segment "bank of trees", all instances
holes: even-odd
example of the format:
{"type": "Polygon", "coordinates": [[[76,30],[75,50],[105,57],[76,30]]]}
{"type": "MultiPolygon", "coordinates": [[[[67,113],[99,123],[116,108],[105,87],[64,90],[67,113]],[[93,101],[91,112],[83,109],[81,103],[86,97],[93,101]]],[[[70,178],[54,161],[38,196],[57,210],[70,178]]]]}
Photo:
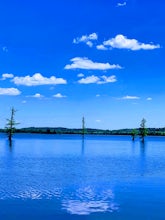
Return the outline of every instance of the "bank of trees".
{"type": "Polygon", "coordinates": [[[85,119],[86,118],[82,117],[82,127],[78,129],[72,129],[61,127],[36,127],[20,128],[18,129],[16,128],[19,123],[16,122],[15,117],[16,111],[14,107],[12,107],[10,112],[10,116],[7,120],[6,126],[5,129],[0,129],[0,132],[6,132],[6,133],[8,137],[9,141],[12,141],[13,134],[16,132],[17,133],[30,133],[51,134],[81,134],[83,138],[86,134],[99,135],[130,135],[132,136],[132,140],[134,141],[136,137],[140,137],[141,141],[144,142],[146,136],[149,135],[155,135],[153,136],[160,135],[165,135],[165,128],[146,128],[146,119],[142,119],[139,125],[139,128],[132,129],[128,129],[108,130],[100,129],[86,128],[85,123],[85,119]]]}

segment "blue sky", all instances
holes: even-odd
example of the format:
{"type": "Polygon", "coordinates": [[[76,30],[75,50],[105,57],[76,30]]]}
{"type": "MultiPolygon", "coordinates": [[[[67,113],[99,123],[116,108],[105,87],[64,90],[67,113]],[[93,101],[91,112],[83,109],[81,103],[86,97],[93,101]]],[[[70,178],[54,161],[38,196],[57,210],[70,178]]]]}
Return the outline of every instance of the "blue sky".
{"type": "Polygon", "coordinates": [[[161,0],[154,1],[134,0],[62,0],[58,1],[50,0],[31,0],[27,1],[15,0],[1,1],[0,11],[0,86],[0,127],[4,127],[12,106],[17,109],[16,120],[20,123],[19,127],[40,126],[80,128],[83,115],[85,117],[86,127],[107,129],[130,128],[138,127],[143,116],[147,121],[147,127],[165,127],[164,115],[165,107],[165,46],[165,2],[161,0]]]}

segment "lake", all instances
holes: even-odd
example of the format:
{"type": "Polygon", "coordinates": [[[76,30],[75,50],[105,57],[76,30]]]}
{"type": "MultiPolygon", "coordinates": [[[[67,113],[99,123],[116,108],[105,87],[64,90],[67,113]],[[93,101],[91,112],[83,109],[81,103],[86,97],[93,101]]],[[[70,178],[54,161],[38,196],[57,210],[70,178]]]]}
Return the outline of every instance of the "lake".
{"type": "Polygon", "coordinates": [[[12,147],[9,146],[5,135],[0,133],[0,219],[4,220],[15,219],[27,219],[34,220],[32,219],[83,220],[165,220],[165,137],[147,137],[145,144],[141,143],[138,137],[133,143],[130,136],[85,136],[84,141],[80,135],[49,135],[27,134],[15,134],[12,147]]]}

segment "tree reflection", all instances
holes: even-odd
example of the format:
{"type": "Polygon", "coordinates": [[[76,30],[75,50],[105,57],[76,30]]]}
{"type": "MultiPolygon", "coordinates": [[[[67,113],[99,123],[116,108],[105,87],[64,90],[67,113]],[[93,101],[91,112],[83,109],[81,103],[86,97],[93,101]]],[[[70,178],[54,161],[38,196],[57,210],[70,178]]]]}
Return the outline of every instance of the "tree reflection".
{"type": "Polygon", "coordinates": [[[85,152],[85,145],[84,141],[85,143],[84,137],[83,135],[81,145],[81,155],[83,156],[85,152]]]}
{"type": "Polygon", "coordinates": [[[146,155],[146,142],[140,142],[140,149],[141,159],[143,156],[143,159],[146,155]]]}
{"type": "Polygon", "coordinates": [[[11,139],[10,141],[8,138],[7,145],[8,147],[10,152],[14,151],[13,150],[13,140],[11,139]]]}
{"type": "Polygon", "coordinates": [[[140,142],[140,164],[141,166],[140,171],[142,176],[144,176],[146,171],[146,142],[140,142]]]}

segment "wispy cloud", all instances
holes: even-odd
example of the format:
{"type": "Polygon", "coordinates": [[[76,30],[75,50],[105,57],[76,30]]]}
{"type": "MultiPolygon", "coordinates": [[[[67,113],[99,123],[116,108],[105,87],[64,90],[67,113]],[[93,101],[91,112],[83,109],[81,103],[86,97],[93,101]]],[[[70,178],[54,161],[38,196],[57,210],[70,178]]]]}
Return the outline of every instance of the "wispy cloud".
{"type": "Polygon", "coordinates": [[[93,42],[91,41],[94,41],[98,39],[98,35],[95,33],[93,33],[89,35],[84,35],[80,37],[74,38],[73,43],[78,44],[83,42],[84,43],[90,47],[94,46],[93,45],[93,42]]]}
{"type": "Polygon", "coordinates": [[[116,82],[117,80],[115,75],[110,76],[108,77],[104,75],[102,76],[101,77],[101,78],[99,82],[97,83],[99,84],[103,84],[116,82]]]}
{"type": "Polygon", "coordinates": [[[93,76],[88,76],[88,77],[80,79],[78,82],[80,84],[95,84],[93,83],[98,84],[103,84],[116,82],[117,80],[115,75],[109,76],[110,77],[105,76],[97,77],[99,76],[91,75],[93,76]]]}
{"type": "Polygon", "coordinates": [[[10,79],[14,77],[14,75],[9,73],[5,73],[1,75],[3,76],[2,77],[1,80],[10,79]]]}
{"type": "Polygon", "coordinates": [[[119,34],[114,37],[116,38],[112,38],[108,40],[103,42],[103,44],[97,46],[97,49],[102,50],[106,48],[107,49],[115,48],[120,49],[127,49],[135,51],[138,50],[151,50],[156,49],[161,47],[159,46],[161,45],[157,44],[156,45],[152,43],[148,44],[142,43],[135,39],[129,39],[125,36],[121,34],[119,34]]]}
{"type": "Polygon", "coordinates": [[[83,57],[76,57],[72,59],[71,60],[72,64],[69,64],[65,66],[65,69],[80,69],[97,70],[101,70],[116,69],[120,69],[121,67],[120,65],[116,64],[112,64],[112,65],[109,63],[102,63],[94,62],[85,57],[81,58],[83,57]]]}
{"type": "Polygon", "coordinates": [[[53,96],[53,97],[58,98],[65,98],[67,96],[60,94],[62,93],[58,93],[54,95],[53,96]]]}
{"type": "Polygon", "coordinates": [[[12,81],[17,85],[33,86],[44,85],[50,85],[63,84],[67,84],[67,81],[65,79],[61,78],[57,78],[54,76],[52,76],[49,78],[43,76],[39,73],[36,73],[32,76],[30,76],[28,75],[24,77],[14,77],[14,79],[12,81]]]}
{"type": "Polygon", "coordinates": [[[50,90],[54,90],[54,88],[56,87],[52,86],[48,89],[50,90]]]}
{"type": "Polygon", "coordinates": [[[16,96],[21,94],[21,90],[20,92],[17,88],[0,88],[0,95],[7,95],[12,96],[16,96]]]}
{"type": "Polygon", "coordinates": [[[123,97],[120,99],[127,100],[136,100],[141,98],[137,96],[130,96],[128,95],[123,97]]]}
{"type": "Polygon", "coordinates": [[[123,7],[127,5],[127,2],[119,3],[121,2],[117,3],[117,7],[123,7]]]}
{"type": "Polygon", "coordinates": [[[2,47],[3,52],[7,52],[6,53],[8,52],[8,48],[5,46],[2,47]]]}
{"type": "Polygon", "coordinates": [[[100,78],[96,76],[92,75],[93,76],[89,76],[85,78],[80,79],[78,82],[78,83],[83,84],[87,84],[98,83],[100,80],[100,78]]]}
{"type": "Polygon", "coordinates": [[[150,101],[153,99],[150,97],[149,97],[145,100],[150,101]]]}

